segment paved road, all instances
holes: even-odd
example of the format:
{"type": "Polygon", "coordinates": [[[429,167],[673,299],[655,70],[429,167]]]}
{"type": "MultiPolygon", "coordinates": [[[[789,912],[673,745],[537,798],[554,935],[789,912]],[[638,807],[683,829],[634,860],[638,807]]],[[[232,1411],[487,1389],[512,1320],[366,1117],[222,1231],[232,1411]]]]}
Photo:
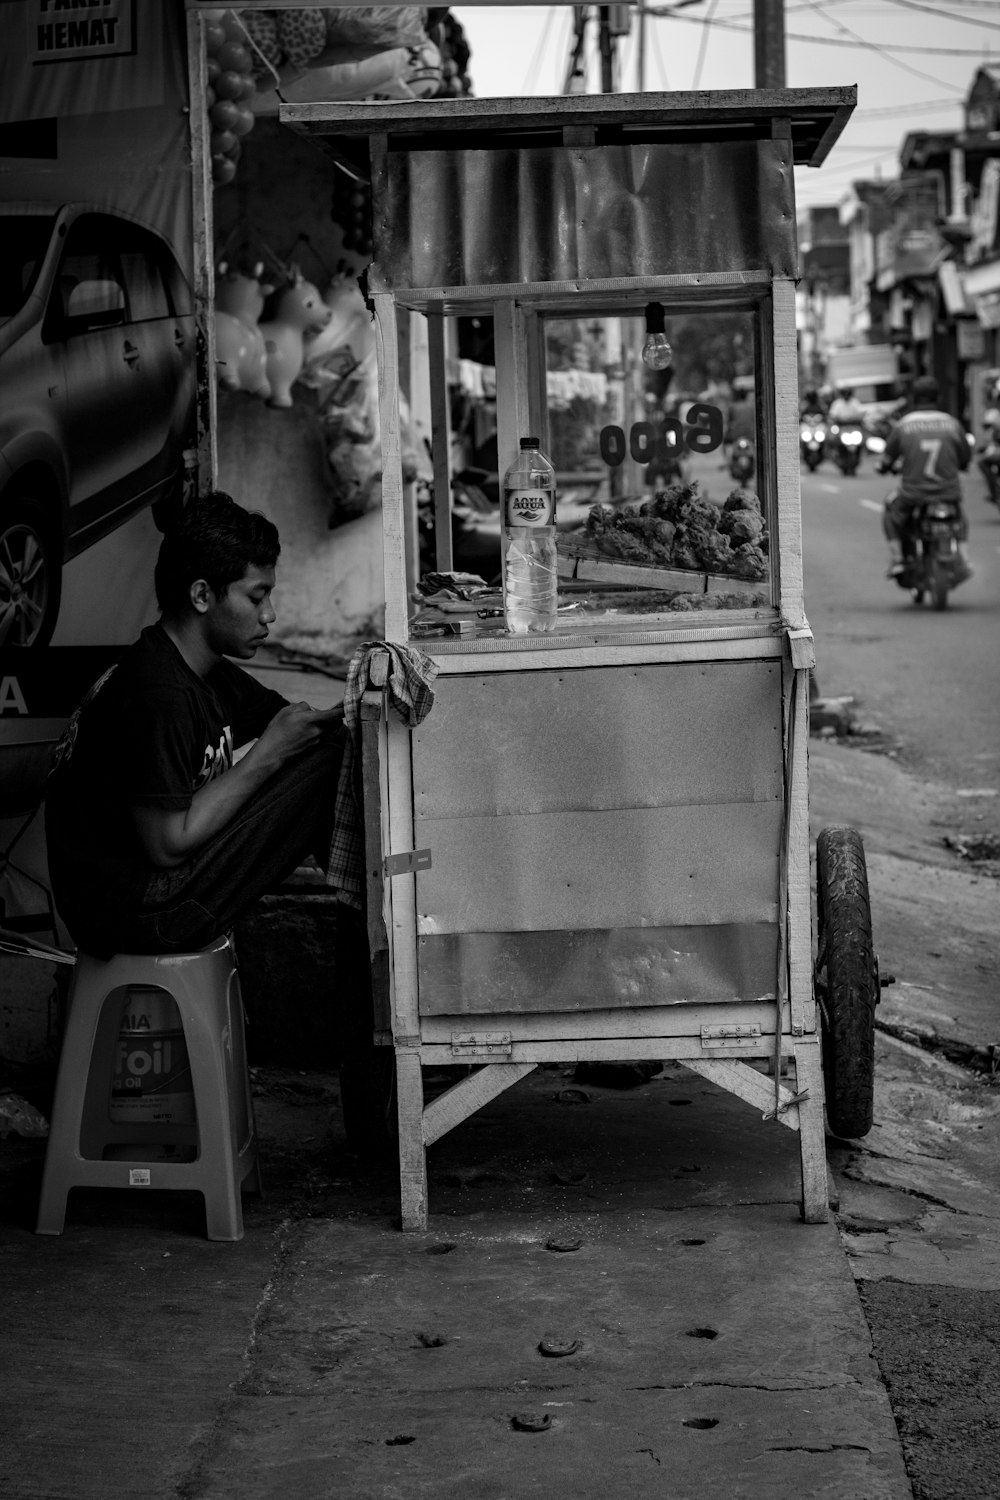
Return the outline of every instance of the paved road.
{"type": "Polygon", "coordinates": [[[966,485],[975,578],[955,595],[946,614],[914,608],[907,595],[886,580],[878,511],[887,482],[869,470],[848,481],[831,472],[803,476],[806,601],[817,644],[817,679],[822,695],[854,695],[860,721],[879,726],[883,735],[812,746],[810,785],[813,825],[845,820],[860,828],[865,839],[876,941],[884,971],[893,970],[898,982],[884,993],[878,1016],[875,1127],[862,1143],[829,1149],[841,1197],[838,1219],[904,1447],[916,1500],[991,1499],[998,1493],[1000,1361],[1000,1091],[982,1071],[984,1049],[1000,1036],[998,882],[985,868],[965,863],[944,842],[950,835],[1000,831],[1000,515],[981,498],[977,479],[966,485]]]}
{"type": "Polygon", "coordinates": [[[806,605],[817,642],[817,682],[825,695],[854,694],[863,708],[901,742],[900,762],[918,772],[966,789],[985,787],[1000,791],[1000,512],[983,499],[979,478],[966,480],[966,507],[970,522],[970,551],[976,570],[974,577],[954,593],[946,613],[913,605],[910,594],[885,578],[887,556],[880,523],[882,500],[891,482],[869,467],[848,480],[828,465],[814,475],[802,472],[806,605]]]}

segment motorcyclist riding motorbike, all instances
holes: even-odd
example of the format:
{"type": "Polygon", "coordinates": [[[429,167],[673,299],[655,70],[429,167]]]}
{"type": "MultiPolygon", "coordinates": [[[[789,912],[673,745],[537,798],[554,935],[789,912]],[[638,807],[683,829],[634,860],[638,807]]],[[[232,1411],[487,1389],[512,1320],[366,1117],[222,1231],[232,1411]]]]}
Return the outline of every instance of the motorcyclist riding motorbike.
{"type": "MultiPolygon", "coordinates": [[[[969,443],[960,422],[939,408],[939,386],[934,377],[922,376],[913,381],[913,407],[902,417],[890,435],[877,472],[888,473],[899,463],[901,484],[885,504],[882,527],[890,549],[889,578],[899,578],[906,570],[906,560],[913,555],[911,524],[914,512],[931,500],[949,501],[961,506],[962,497],[959,474],[968,468],[970,456],[969,443]]],[[[953,582],[963,582],[973,574],[967,556],[967,520],[962,513],[962,535],[958,543],[961,566],[953,582]]]]}
{"type": "Polygon", "coordinates": [[[753,401],[748,399],[746,391],[735,388],[724,439],[729,446],[729,473],[742,484],[747,483],[755,468],[756,414],[753,401]]]}
{"type": "Polygon", "coordinates": [[[844,388],[832,401],[828,414],[828,442],[829,454],[845,476],[857,472],[863,452],[865,431],[865,409],[855,396],[852,388],[844,388]]]}
{"type": "Polygon", "coordinates": [[[977,459],[977,465],[986,483],[987,489],[987,497],[992,503],[1000,505],[1000,389],[993,389],[992,402],[983,417],[983,441],[981,451],[977,459]]]}
{"type": "Polygon", "coordinates": [[[816,388],[809,388],[800,404],[800,458],[811,472],[815,472],[825,456],[827,441],[827,421],[824,405],[816,388]]]}
{"type": "Polygon", "coordinates": [[[865,410],[863,405],[855,396],[853,388],[845,387],[833,400],[829,409],[828,418],[831,423],[842,425],[850,423],[857,424],[863,424],[865,417],[865,410]]]}

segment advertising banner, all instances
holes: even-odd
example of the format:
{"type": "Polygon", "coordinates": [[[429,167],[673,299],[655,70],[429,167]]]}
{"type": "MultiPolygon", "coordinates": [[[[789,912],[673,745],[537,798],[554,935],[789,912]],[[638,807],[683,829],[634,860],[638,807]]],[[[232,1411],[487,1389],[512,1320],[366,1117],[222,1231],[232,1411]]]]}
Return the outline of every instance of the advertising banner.
{"type": "Polygon", "coordinates": [[[113,654],[155,616],[151,575],[162,525],[171,508],[183,502],[194,435],[197,339],[193,293],[192,185],[184,8],[156,0],[0,0],[0,681],[0,746],[18,737],[14,721],[68,715],[78,695],[78,674],[67,666],[67,653],[79,649],[113,654]]]}

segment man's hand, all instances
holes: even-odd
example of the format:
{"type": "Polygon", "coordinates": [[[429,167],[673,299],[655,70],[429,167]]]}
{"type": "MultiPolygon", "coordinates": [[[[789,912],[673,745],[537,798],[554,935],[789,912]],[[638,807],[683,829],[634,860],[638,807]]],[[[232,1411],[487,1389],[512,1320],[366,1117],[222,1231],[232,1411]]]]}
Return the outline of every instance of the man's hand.
{"type": "Polygon", "coordinates": [[[302,702],[281,708],[246,754],[231,769],[199,789],[186,810],[167,810],[150,807],[134,807],[133,812],[137,834],[149,859],[156,868],[167,869],[182,863],[234,818],[274,773],[290,760],[319,743],[343,718],[343,706],[319,711],[302,702]]]}
{"type": "Polygon", "coordinates": [[[252,752],[258,759],[265,760],[275,768],[316,744],[328,734],[331,728],[343,721],[343,705],[326,710],[318,710],[303,702],[286,705],[273,717],[260,736],[252,752]]]}

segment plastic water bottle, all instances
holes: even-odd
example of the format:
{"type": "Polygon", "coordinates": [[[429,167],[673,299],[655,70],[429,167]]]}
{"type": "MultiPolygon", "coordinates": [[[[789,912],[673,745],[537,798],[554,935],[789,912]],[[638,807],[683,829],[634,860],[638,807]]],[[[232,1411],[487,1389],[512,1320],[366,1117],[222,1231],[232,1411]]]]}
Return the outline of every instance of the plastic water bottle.
{"type": "Polygon", "coordinates": [[[544,633],[554,631],[557,615],[557,578],[555,474],[551,463],[540,451],[538,437],[525,437],[520,440],[520,455],[505,473],[503,483],[503,544],[502,551],[504,608],[507,630],[513,634],[544,633]]]}

